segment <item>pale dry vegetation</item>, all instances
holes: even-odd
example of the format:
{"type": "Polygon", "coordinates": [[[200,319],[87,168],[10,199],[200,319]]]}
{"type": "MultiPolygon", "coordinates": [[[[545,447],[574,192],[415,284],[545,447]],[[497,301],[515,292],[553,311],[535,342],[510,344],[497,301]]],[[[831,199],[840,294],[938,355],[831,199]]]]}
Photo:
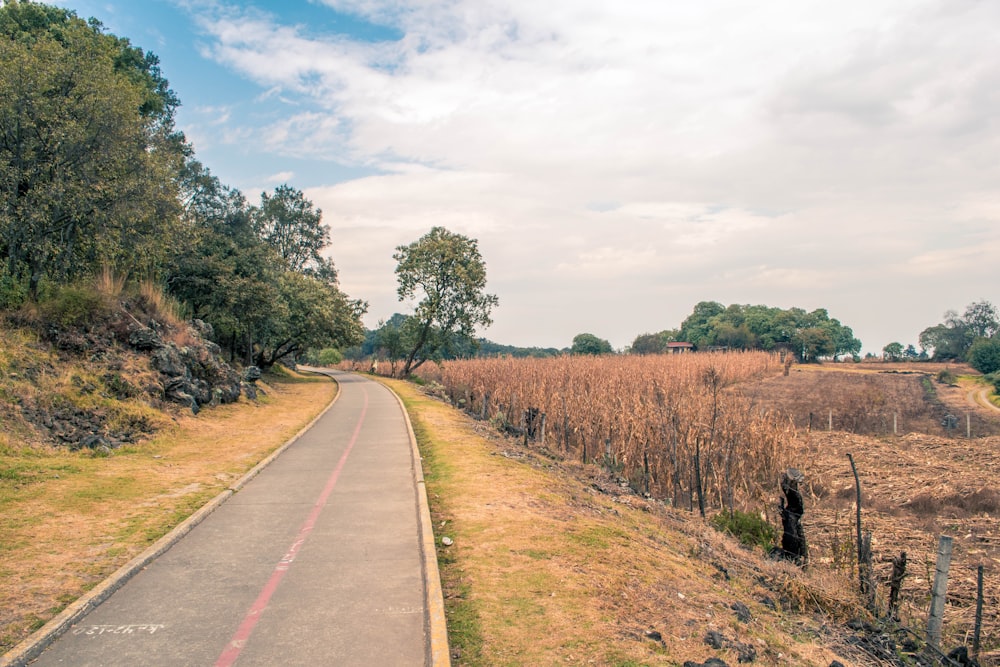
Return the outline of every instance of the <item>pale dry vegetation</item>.
{"type": "Polygon", "coordinates": [[[856,600],[841,586],[839,578],[820,571],[803,573],[790,564],[766,559],[761,551],[745,548],[682,511],[635,494],[601,467],[562,458],[555,453],[498,433],[491,424],[476,420],[423,393],[409,383],[389,381],[405,400],[420,442],[436,535],[452,537],[453,545],[437,547],[455,666],[550,665],[666,666],[718,657],[733,666],[752,654],[757,665],[830,665],[835,658],[847,665],[865,665],[865,655],[841,623],[859,612],[856,600]],[[709,632],[718,632],[727,642],[716,650],[705,642],[709,632]]]}
{"type": "Polygon", "coordinates": [[[425,373],[426,378],[440,383],[455,404],[511,430],[525,431],[562,455],[585,463],[596,461],[617,469],[635,488],[657,499],[668,499],[675,507],[757,507],[781,472],[792,433],[789,423],[775,412],[764,409],[752,397],[732,390],[733,386],[779,374],[783,368],[777,356],[764,353],[727,353],[721,354],[607,357],[564,357],[538,360],[502,358],[447,362],[425,373]]]}
{"type": "Polygon", "coordinates": [[[797,367],[784,376],[776,359],[746,355],[696,355],[688,357],[505,359],[446,362],[427,378],[437,393],[526,443],[532,407],[546,414],[543,442],[530,445],[558,461],[593,462],[637,491],[679,509],[694,509],[699,468],[710,508],[727,508],[731,488],[738,508],[764,511],[773,525],[781,526],[777,509],[779,473],[789,465],[803,470],[807,481],[805,525],[810,546],[809,578],[827,577],[826,588],[810,584],[808,594],[822,600],[823,609],[848,608],[859,603],[854,536],[854,487],[846,452],[852,451],[859,465],[864,495],[864,529],[874,534],[879,613],[885,614],[890,559],[906,549],[910,564],[902,595],[901,622],[923,637],[938,535],[947,534],[956,539],[944,632],[945,646],[970,645],[975,605],[975,568],[986,565],[986,608],[982,641],[982,664],[999,664],[1000,634],[1000,540],[996,521],[1000,508],[1000,444],[995,437],[965,437],[967,424],[975,436],[1000,432],[998,417],[967,403],[964,389],[937,379],[940,370],[927,365],[926,372],[846,364],[797,367]],[[943,428],[942,417],[951,413],[961,417],[956,428],[943,428]]]}
{"type": "Polygon", "coordinates": [[[938,380],[941,375],[954,377],[959,373],[975,373],[965,365],[924,364],[848,364],[795,366],[788,377],[773,377],[749,389],[759,403],[781,411],[802,431],[831,430],[878,436],[917,432],[943,436],[965,435],[968,425],[975,436],[1000,435],[1000,421],[965,404],[957,385],[938,380]],[[943,425],[944,418],[949,415],[955,416],[950,429],[943,425]]]}

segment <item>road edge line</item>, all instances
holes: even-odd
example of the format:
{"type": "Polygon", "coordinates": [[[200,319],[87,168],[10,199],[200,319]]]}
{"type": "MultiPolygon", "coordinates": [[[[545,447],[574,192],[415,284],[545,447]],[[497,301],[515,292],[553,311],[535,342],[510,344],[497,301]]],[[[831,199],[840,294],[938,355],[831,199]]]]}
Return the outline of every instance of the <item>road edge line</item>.
{"type": "Polygon", "coordinates": [[[418,508],[426,598],[426,618],[428,625],[428,653],[425,659],[430,667],[451,667],[450,652],[440,573],[438,567],[436,545],[422,467],[422,460],[417,441],[407,409],[401,397],[387,384],[380,382],[395,398],[403,415],[410,442],[418,508]]]}
{"type": "MultiPolygon", "coordinates": [[[[72,603],[55,617],[0,657],[0,667],[23,667],[36,658],[53,642],[107,599],[130,579],[169,549],[257,475],[300,438],[334,406],[341,394],[338,383],[338,390],[330,403],[312,420],[290,439],[251,469],[232,485],[223,491],[130,561],[114,572],[106,579],[72,603]]],[[[335,384],[337,379],[327,375],[335,384]]]]}

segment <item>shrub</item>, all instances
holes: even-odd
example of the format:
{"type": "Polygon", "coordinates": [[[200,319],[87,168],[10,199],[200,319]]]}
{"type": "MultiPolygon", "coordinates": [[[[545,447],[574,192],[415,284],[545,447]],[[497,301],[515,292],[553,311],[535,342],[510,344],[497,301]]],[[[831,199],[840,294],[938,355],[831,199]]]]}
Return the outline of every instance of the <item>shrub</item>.
{"type": "Polygon", "coordinates": [[[975,341],[969,349],[967,355],[968,362],[971,366],[985,375],[1000,371],[1000,338],[980,338],[975,341]]]}
{"type": "Polygon", "coordinates": [[[955,385],[957,381],[957,377],[954,373],[947,369],[944,369],[939,372],[936,377],[937,381],[943,384],[950,385],[955,385]]]}
{"type": "Polygon", "coordinates": [[[720,512],[711,518],[710,524],[718,530],[729,534],[737,538],[743,544],[749,546],[758,546],[768,551],[775,545],[777,536],[777,530],[759,515],[734,510],[731,514],[727,511],[720,512]]]}
{"type": "Polygon", "coordinates": [[[334,366],[338,364],[343,360],[343,356],[340,351],[334,348],[325,348],[320,350],[317,356],[318,363],[323,366],[334,366]]]}
{"type": "Polygon", "coordinates": [[[989,382],[994,386],[994,392],[1000,396],[1000,371],[996,371],[992,373],[985,376],[985,379],[989,382]]]}
{"type": "Polygon", "coordinates": [[[12,275],[7,271],[6,267],[0,266],[0,310],[12,310],[24,304],[28,299],[28,281],[27,276],[12,275]]]}
{"type": "Polygon", "coordinates": [[[81,328],[107,315],[110,311],[104,296],[91,287],[75,285],[68,285],[55,288],[50,295],[39,305],[39,312],[43,322],[63,328],[81,328]]]}

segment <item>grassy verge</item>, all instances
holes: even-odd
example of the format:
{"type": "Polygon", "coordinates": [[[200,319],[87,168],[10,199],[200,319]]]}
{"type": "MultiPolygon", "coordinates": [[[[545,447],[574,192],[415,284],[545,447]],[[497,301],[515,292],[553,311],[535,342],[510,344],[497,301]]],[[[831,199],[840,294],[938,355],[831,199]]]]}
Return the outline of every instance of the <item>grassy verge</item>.
{"type": "Polygon", "coordinates": [[[406,403],[420,445],[435,531],[454,664],[474,666],[591,664],[630,667],[641,665],[679,665],[688,659],[700,663],[714,656],[736,665],[742,649],[753,648],[756,665],[828,665],[837,656],[818,638],[821,619],[837,607],[835,596],[822,593],[822,582],[800,583],[798,569],[769,561],[717,533],[702,522],[615,490],[600,471],[533,451],[493,435],[487,427],[404,382],[387,381],[406,403]],[[716,631],[735,642],[716,650],[704,643],[707,632],[716,631]],[[745,604],[753,618],[745,622],[734,616],[733,603],[745,604]],[[808,615],[785,614],[780,605],[800,606],[808,615]],[[441,545],[445,535],[453,540],[451,547],[441,545]]]}
{"type": "Polygon", "coordinates": [[[20,445],[15,435],[0,432],[0,600],[0,653],[9,649],[227,487],[301,429],[332,400],[337,386],[323,379],[288,375],[269,379],[266,397],[257,403],[242,402],[205,411],[196,417],[184,413],[165,418],[172,423],[148,442],[115,450],[111,456],[99,456],[87,450],[70,453],[67,449],[20,445]]]}

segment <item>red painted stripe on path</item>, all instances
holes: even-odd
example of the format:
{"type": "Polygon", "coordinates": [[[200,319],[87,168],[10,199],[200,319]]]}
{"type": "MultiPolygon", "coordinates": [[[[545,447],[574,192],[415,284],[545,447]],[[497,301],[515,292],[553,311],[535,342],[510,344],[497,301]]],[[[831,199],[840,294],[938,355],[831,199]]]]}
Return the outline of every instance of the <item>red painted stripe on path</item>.
{"type": "Polygon", "coordinates": [[[231,667],[236,661],[284,576],[313,529],[319,516],[335,486],[348,457],[357,441],[368,407],[368,392],[363,388],[364,402],[358,421],[348,445],[309,514],[300,528],[296,538],[280,560],[257,598],[250,608],[236,632],[215,663],[215,667],[231,667]]]}

